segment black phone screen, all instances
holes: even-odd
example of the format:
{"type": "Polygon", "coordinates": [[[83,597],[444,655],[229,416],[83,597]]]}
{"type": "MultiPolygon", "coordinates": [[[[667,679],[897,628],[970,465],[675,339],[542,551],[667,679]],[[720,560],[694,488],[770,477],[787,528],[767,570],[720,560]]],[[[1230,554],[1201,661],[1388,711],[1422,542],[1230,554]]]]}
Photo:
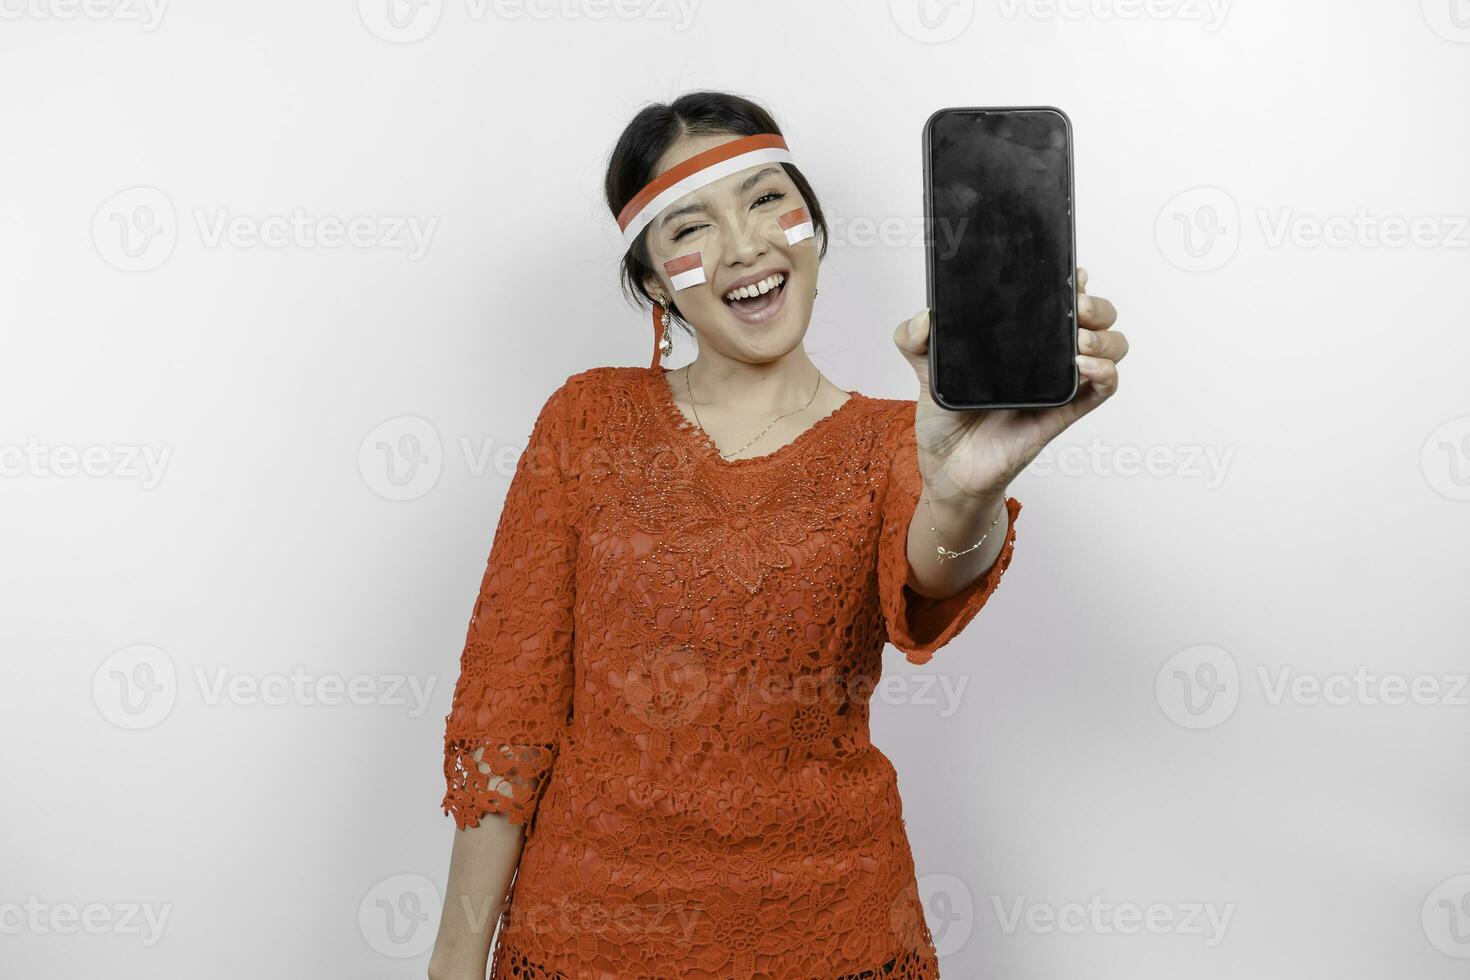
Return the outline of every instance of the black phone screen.
{"type": "Polygon", "coordinates": [[[931,316],[930,355],[931,392],[936,402],[950,408],[1025,407],[1062,404],[1074,397],[1077,385],[1071,140],[1068,118],[1057,109],[956,108],[937,111],[925,126],[926,182],[926,248],[931,316]]]}

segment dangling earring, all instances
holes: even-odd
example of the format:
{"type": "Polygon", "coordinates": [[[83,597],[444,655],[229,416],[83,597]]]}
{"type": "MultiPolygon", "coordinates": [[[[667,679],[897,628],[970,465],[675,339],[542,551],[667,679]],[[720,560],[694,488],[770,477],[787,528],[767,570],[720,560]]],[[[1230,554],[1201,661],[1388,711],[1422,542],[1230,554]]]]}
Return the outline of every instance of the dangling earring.
{"type": "Polygon", "coordinates": [[[662,332],[661,330],[660,353],[662,357],[670,357],[673,351],[670,313],[661,294],[660,298],[663,309],[661,319],[662,332]]]}
{"type": "Polygon", "coordinates": [[[654,337],[653,351],[649,368],[657,368],[661,357],[667,357],[672,353],[671,316],[664,304],[668,302],[660,290],[655,301],[652,313],[652,326],[654,337]]]}

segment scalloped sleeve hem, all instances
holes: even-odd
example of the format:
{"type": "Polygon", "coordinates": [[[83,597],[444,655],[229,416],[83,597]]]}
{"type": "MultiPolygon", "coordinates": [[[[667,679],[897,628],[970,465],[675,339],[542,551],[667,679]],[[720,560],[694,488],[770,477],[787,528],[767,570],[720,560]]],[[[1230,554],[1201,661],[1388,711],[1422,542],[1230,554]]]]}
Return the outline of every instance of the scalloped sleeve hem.
{"type": "Polygon", "coordinates": [[[900,440],[884,501],[878,560],[878,584],[880,601],[888,642],[904,653],[909,663],[924,665],[977,615],[996,589],[1013,556],[1017,518],[1023,505],[1014,497],[1006,497],[1008,525],[1002,547],[990,568],[964,589],[952,596],[937,599],[919,594],[908,585],[907,535],[919,502],[922,484],[911,430],[900,440]]]}
{"type": "Polygon", "coordinates": [[[512,824],[529,825],[534,817],[548,775],[557,754],[555,745],[511,745],[488,738],[473,739],[446,737],[444,763],[447,791],[442,803],[443,811],[453,818],[458,829],[477,827],[484,816],[495,813],[504,814],[512,824]]]}

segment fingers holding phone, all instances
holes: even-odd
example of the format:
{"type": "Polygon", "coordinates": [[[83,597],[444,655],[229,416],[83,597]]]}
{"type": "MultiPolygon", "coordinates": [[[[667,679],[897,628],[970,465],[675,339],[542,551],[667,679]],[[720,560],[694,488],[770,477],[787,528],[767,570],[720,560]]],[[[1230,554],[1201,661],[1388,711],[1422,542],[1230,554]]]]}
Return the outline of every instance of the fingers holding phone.
{"type": "Polygon", "coordinates": [[[1111,329],[1117,320],[1117,310],[1113,303],[1105,298],[1086,294],[1088,275],[1085,269],[1078,267],[1077,272],[1077,316],[1078,322],[1076,359],[1081,380],[1091,387],[1091,398],[1107,397],[1117,390],[1118,382],[1117,364],[1128,352],[1128,343],[1123,333],[1111,329]]]}

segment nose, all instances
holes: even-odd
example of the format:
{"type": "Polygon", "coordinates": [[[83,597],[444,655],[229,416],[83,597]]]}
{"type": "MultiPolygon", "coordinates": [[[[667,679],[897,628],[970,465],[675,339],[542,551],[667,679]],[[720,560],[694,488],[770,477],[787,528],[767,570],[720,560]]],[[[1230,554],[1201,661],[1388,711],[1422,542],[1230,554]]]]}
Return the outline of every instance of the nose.
{"type": "Polygon", "coordinates": [[[766,224],[760,215],[748,213],[733,223],[731,250],[731,261],[735,264],[753,265],[765,254],[769,246],[766,236],[766,224]]]}

